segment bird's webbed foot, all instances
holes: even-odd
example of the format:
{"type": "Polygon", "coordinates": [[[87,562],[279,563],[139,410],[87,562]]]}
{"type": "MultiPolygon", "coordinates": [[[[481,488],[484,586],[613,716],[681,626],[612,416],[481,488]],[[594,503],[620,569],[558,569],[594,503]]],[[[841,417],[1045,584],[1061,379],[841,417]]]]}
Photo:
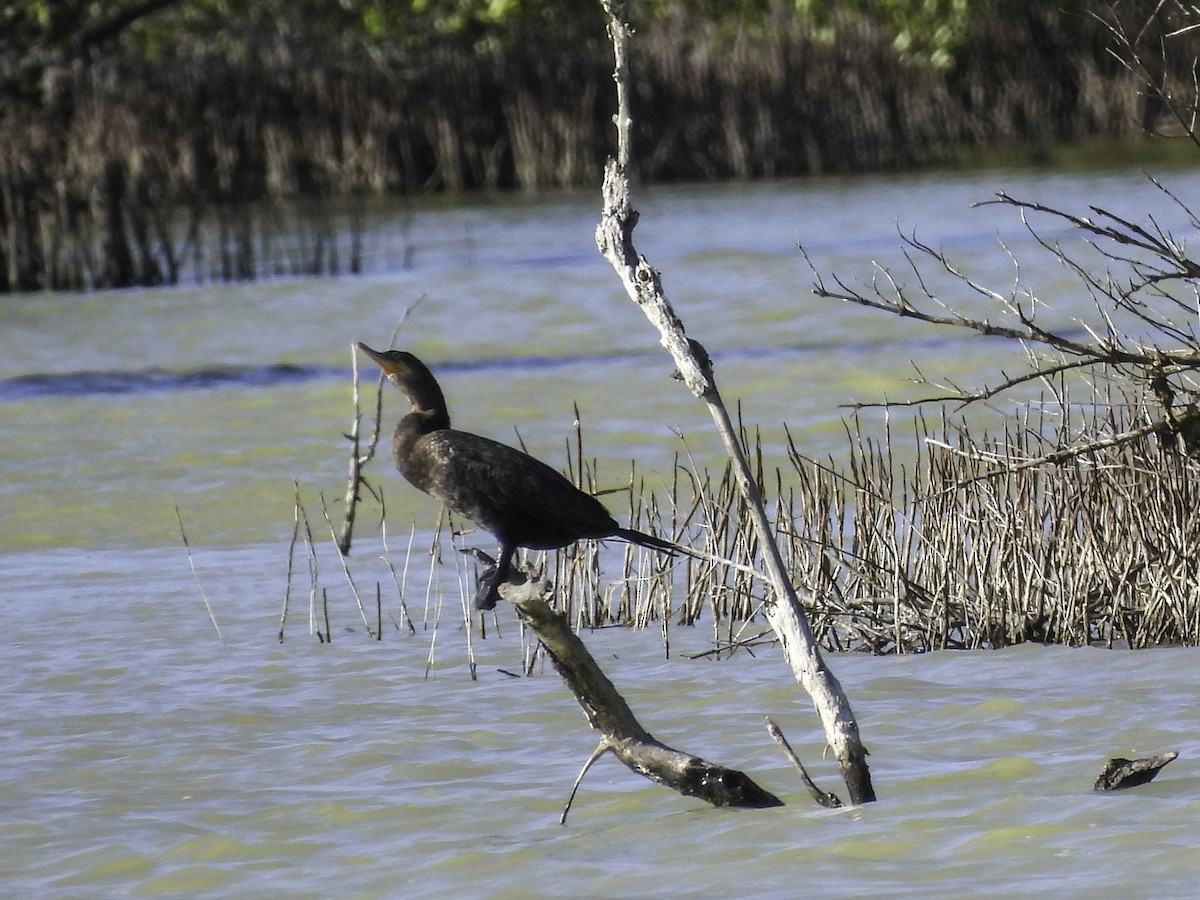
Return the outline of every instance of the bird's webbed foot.
{"type": "Polygon", "coordinates": [[[480,584],[473,601],[475,609],[484,611],[494,609],[501,598],[499,592],[499,586],[507,576],[509,567],[498,562],[486,553],[475,548],[469,548],[461,551],[475,557],[478,562],[486,566],[480,578],[480,584]]]}
{"type": "Polygon", "coordinates": [[[498,588],[494,580],[494,571],[485,572],[485,578],[474,598],[475,609],[484,611],[494,609],[500,599],[498,588]]]}

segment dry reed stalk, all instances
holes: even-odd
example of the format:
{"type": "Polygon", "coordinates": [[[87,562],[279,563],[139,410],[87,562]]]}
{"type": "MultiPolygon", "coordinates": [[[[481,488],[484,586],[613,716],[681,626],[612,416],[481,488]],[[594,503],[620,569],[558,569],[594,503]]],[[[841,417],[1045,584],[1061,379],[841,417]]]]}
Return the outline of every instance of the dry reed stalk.
{"type": "Polygon", "coordinates": [[[183,542],[191,571],[211,622],[223,645],[225,641],[211,605],[208,599],[194,562],[179,508],[175,506],[176,517],[180,528],[181,537],[183,542]]]}
{"type": "MultiPolygon", "coordinates": [[[[474,635],[472,627],[472,621],[474,609],[473,600],[478,584],[472,586],[468,585],[468,575],[464,561],[465,556],[469,553],[478,558],[478,551],[469,551],[457,545],[457,540],[462,536],[452,532],[452,541],[456,547],[454,555],[456,582],[459,588],[459,600],[465,635],[469,675],[472,681],[477,680],[477,664],[474,651],[474,635]]],[[[480,636],[486,638],[486,611],[480,614],[480,636]]],[[[499,633],[499,620],[493,613],[493,619],[499,633]]]]}
{"type": "Polygon", "coordinates": [[[449,530],[453,543],[454,531],[452,523],[448,522],[449,516],[443,508],[439,515],[428,552],[429,568],[426,583],[423,617],[423,625],[430,635],[430,642],[424,677],[429,679],[436,659],[436,648],[442,609],[442,592],[440,588],[440,578],[442,567],[441,541],[444,527],[449,530]],[[431,603],[432,605],[432,625],[431,622],[431,603]]]}
{"type": "Polygon", "coordinates": [[[341,547],[336,529],[330,517],[324,496],[322,491],[319,495],[322,513],[335,549],[345,578],[355,600],[362,621],[369,637],[375,636],[367,615],[363,600],[351,573],[347,557],[341,547]]]}
{"type": "Polygon", "coordinates": [[[284,596],[280,615],[278,637],[279,643],[283,644],[286,622],[288,614],[294,563],[295,549],[299,534],[300,526],[300,516],[299,489],[298,484],[294,481],[294,488],[296,495],[296,500],[294,506],[294,519],[292,533],[288,549],[284,596]]]}
{"type": "Polygon", "coordinates": [[[416,532],[415,523],[410,530],[410,536],[406,549],[402,573],[398,576],[388,546],[387,529],[382,492],[380,496],[381,519],[380,526],[382,549],[381,558],[391,574],[397,593],[397,599],[401,615],[399,624],[402,629],[407,622],[409,633],[415,635],[416,631],[415,625],[407,608],[406,597],[406,583],[416,532]]]}
{"type": "Polygon", "coordinates": [[[296,485],[295,497],[304,532],[305,547],[310,578],[309,593],[309,615],[310,635],[319,634],[316,617],[316,597],[319,584],[318,577],[318,565],[315,547],[306,511],[300,498],[298,485],[296,485]]]}

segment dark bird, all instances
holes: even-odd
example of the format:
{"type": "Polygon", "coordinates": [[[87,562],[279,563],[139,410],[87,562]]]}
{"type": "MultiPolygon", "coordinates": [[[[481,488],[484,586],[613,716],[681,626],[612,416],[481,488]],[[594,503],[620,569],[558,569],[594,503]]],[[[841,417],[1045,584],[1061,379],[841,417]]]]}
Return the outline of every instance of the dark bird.
{"type": "Polygon", "coordinates": [[[539,550],[559,549],[585,539],[615,538],[669,553],[683,548],[633,529],[622,528],[597,499],[579,489],[558,471],[518,449],[472,433],[452,429],[444,395],[430,370],[411,353],[397,350],[378,352],[359,342],[358,347],[383,369],[390,381],[406,394],[413,410],[396,425],[391,453],[397,469],[410,483],[494,535],[501,543],[497,562],[474,599],[477,609],[493,609],[499,597],[498,586],[506,582],[517,547],[539,550]]]}

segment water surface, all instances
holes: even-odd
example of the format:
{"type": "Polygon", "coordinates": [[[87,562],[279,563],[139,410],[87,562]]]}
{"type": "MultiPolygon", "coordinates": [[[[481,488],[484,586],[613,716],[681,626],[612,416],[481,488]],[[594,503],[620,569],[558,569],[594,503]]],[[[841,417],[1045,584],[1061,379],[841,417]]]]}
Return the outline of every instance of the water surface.
{"type": "MultiPolygon", "coordinates": [[[[318,564],[330,597],[333,643],[322,644],[310,633],[306,571],[298,575],[284,644],[277,643],[296,480],[319,527],[319,493],[336,512],[346,465],[351,342],[384,344],[405,308],[423,296],[399,338],[441,373],[456,423],[562,461],[578,403],[588,450],[618,484],[635,456],[641,472],[666,478],[677,455],[689,450],[702,466],[722,465],[705,413],[674,380],[654,335],[593,248],[597,198],[574,194],[410,208],[384,227],[366,277],[0,299],[0,562],[5,658],[0,734],[0,893],[15,896],[245,896],[640,895],[928,894],[1189,895],[1200,872],[1193,835],[1200,821],[1194,692],[1200,661],[1194,650],[1119,651],[1025,647],[994,653],[831,659],[860,720],[881,802],[835,813],[814,808],[761,725],[772,714],[825,787],[839,789],[813,713],[774,649],[719,662],[683,656],[710,646],[712,625],[671,630],[669,659],[660,632],[600,631],[584,637],[652,733],[677,747],[747,771],[789,804],[768,812],[717,811],[648,783],[606,758],[587,777],[565,828],[556,819],[595,737],[554,674],[517,677],[527,642],[506,610],[484,640],[462,628],[462,567],[449,559],[427,593],[425,560],[407,576],[405,598],[418,630],[401,629],[394,587],[385,597],[383,641],[369,640],[335,557],[323,546],[318,564]],[[1154,784],[1122,795],[1096,796],[1089,788],[1105,759],[1171,750],[1182,754],[1154,784]],[[176,507],[185,522],[202,585],[222,632],[214,630],[179,537],[176,507]]],[[[1020,358],[1013,349],[946,330],[933,332],[812,298],[801,240],[819,269],[867,279],[872,260],[901,267],[897,227],[960,256],[974,276],[1005,286],[1014,276],[1006,245],[1066,323],[1085,299],[1009,211],[968,208],[997,190],[1081,209],[1091,202],[1184,229],[1186,223],[1137,172],[995,172],[655,190],[640,194],[639,248],[658,267],[690,333],[710,347],[723,388],[764,431],[768,458],[781,461],[784,420],[813,455],[844,453],[841,403],[910,395],[911,361],[968,384],[1020,358]]],[[[438,511],[378,463],[372,473],[387,492],[393,556],[416,527],[416,560],[438,511]]],[[[352,564],[360,585],[390,584],[374,522],[366,515],[352,564]]],[[[1200,174],[1180,170],[1167,179],[1181,195],[1196,195],[1200,174]]]]}

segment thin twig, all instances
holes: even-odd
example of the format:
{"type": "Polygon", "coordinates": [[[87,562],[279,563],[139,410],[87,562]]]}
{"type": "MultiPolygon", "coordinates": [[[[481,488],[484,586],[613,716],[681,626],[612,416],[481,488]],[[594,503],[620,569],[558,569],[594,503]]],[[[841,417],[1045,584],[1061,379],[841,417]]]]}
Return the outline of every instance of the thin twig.
{"type": "Polygon", "coordinates": [[[606,753],[613,751],[607,739],[602,739],[597,747],[588,757],[573,784],[570,794],[560,817],[560,824],[565,825],[569,812],[580,785],[587,772],[596,761],[606,753]]]}
{"type": "Polygon", "coordinates": [[[842,801],[834,794],[822,790],[813,782],[803,764],[795,753],[779,727],[768,715],[764,720],[768,732],[783,750],[785,754],[797,769],[804,784],[816,802],[827,808],[839,808],[843,806],[842,801]]]}
{"type": "Polygon", "coordinates": [[[176,504],[175,510],[183,542],[191,570],[210,619],[223,645],[225,641],[210,603],[206,595],[192,556],[189,543],[179,509],[176,504]]]}
{"type": "MultiPolygon", "coordinates": [[[[352,383],[354,415],[350,432],[344,435],[351,444],[348,481],[345,497],[345,516],[340,536],[335,536],[335,541],[341,553],[346,554],[350,552],[353,530],[362,487],[367,486],[362,475],[363,467],[374,458],[382,430],[382,387],[386,376],[381,371],[377,384],[375,409],[372,429],[365,451],[361,447],[360,431],[362,415],[360,401],[358,358],[357,346],[352,344],[352,383]]],[[[405,309],[396,324],[389,342],[389,347],[393,345],[407,317],[426,297],[422,294],[405,309]]]]}

